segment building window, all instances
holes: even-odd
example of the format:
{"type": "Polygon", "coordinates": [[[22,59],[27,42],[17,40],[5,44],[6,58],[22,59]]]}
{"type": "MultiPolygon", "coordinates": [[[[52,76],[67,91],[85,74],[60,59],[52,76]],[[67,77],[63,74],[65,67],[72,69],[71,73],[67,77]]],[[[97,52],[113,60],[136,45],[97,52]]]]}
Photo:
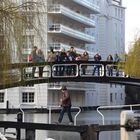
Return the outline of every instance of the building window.
{"type": "Polygon", "coordinates": [[[115,8],[115,15],[117,18],[117,8],[115,8]]]}
{"type": "Polygon", "coordinates": [[[121,18],[123,18],[123,10],[121,8],[121,18]]]}
{"type": "Polygon", "coordinates": [[[35,94],[34,92],[23,92],[22,95],[22,102],[25,103],[33,103],[34,102],[34,98],[35,94]]]}
{"type": "Polygon", "coordinates": [[[123,100],[123,94],[121,92],[121,100],[123,100]]]}
{"type": "Polygon", "coordinates": [[[110,102],[113,102],[113,95],[114,94],[110,93],[110,102]]]}
{"type": "Polygon", "coordinates": [[[115,100],[117,100],[117,93],[115,93],[115,100]]]}
{"type": "Polygon", "coordinates": [[[0,92],[0,103],[3,103],[4,101],[4,92],[0,92]]]}

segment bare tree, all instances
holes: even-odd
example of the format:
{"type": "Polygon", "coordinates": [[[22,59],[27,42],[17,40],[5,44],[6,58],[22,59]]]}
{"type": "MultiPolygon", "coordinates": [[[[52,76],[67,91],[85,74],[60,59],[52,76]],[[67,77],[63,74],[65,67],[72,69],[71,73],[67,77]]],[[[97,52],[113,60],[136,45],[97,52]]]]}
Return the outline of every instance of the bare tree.
{"type": "MultiPolygon", "coordinates": [[[[41,2],[35,2],[32,0],[24,2],[24,3],[19,0],[19,2],[16,1],[18,0],[0,0],[0,61],[0,83],[10,82],[18,78],[15,76],[10,76],[11,71],[9,72],[8,68],[8,64],[11,63],[19,62],[23,62],[23,57],[22,53],[24,45],[24,44],[27,40],[26,35],[26,30],[28,29],[29,31],[33,30],[36,31],[36,35],[37,33],[41,40],[42,38],[39,31],[41,30],[38,25],[37,27],[34,21],[32,20],[34,16],[38,17],[38,22],[37,26],[40,22],[39,16],[39,12],[38,8],[41,4],[41,2]]],[[[32,42],[32,40],[31,38],[28,39],[31,39],[30,42],[32,42]]]]}

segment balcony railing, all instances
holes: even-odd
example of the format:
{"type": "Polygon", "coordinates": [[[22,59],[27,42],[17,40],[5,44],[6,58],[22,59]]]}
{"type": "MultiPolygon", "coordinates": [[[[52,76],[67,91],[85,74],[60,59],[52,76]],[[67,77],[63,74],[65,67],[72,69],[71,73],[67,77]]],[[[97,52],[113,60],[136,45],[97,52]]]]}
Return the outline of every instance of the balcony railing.
{"type": "Polygon", "coordinates": [[[62,43],[57,42],[55,43],[49,43],[48,46],[50,50],[51,48],[55,51],[60,51],[62,47],[63,48],[66,50],[67,50],[72,46],[62,43]]]}
{"type": "Polygon", "coordinates": [[[49,27],[48,32],[49,33],[60,33],[71,37],[74,38],[81,40],[87,43],[95,43],[95,37],[90,35],[83,32],[78,31],[69,27],[65,26],[61,24],[53,24],[49,27]]]}
{"type": "Polygon", "coordinates": [[[22,54],[30,54],[32,50],[32,48],[23,48],[22,50],[22,54]]]}
{"type": "MultiPolygon", "coordinates": [[[[60,51],[62,47],[63,48],[66,50],[69,50],[71,46],[66,44],[57,42],[58,43],[49,43],[48,46],[50,50],[51,48],[55,51],[60,51]]],[[[82,52],[86,51],[84,49],[76,48],[75,48],[77,53],[82,54],[84,53],[82,52]]],[[[89,55],[89,57],[93,58],[92,57],[96,54],[94,52],[92,53],[87,51],[89,55]]]]}
{"type": "Polygon", "coordinates": [[[96,5],[89,1],[85,0],[72,0],[75,2],[93,11],[95,11],[93,12],[98,14],[99,12],[100,14],[100,10],[99,6],[96,5]]]}
{"type": "Polygon", "coordinates": [[[86,25],[93,27],[95,27],[95,22],[92,18],[91,20],[90,17],[87,17],[73,11],[67,8],[62,5],[50,5],[48,9],[48,13],[58,13],[56,14],[60,13],[64,15],[77,21],[85,24],[86,25]]]}
{"type": "Polygon", "coordinates": [[[64,84],[68,87],[69,87],[70,90],[80,90],[85,91],[89,89],[97,90],[96,89],[95,84],[91,83],[85,83],[87,82],[82,83],[84,82],[80,82],[77,84],[74,83],[76,82],[64,82],[66,83],[60,82],[57,82],[53,83],[49,83],[48,85],[48,89],[51,90],[60,90],[63,84],[64,86],[64,84]]]}

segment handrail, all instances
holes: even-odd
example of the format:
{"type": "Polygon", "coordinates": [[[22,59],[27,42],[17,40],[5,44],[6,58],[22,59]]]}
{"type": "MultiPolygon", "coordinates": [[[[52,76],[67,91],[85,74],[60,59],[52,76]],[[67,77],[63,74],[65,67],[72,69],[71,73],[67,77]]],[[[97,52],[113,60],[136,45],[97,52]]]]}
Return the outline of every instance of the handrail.
{"type": "Polygon", "coordinates": [[[19,106],[20,111],[21,109],[22,115],[22,120],[24,123],[25,119],[25,114],[21,106],[24,105],[34,105],[30,103],[20,103],[19,106]]]}
{"type": "Polygon", "coordinates": [[[137,107],[135,106],[140,106],[140,104],[133,104],[131,105],[123,105],[109,106],[100,106],[97,108],[97,112],[101,115],[102,119],[102,124],[105,125],[105,119],[103,118],[105,118],[102,112],[98,110],[101,109],[114,108],[119,108],[126,107],[130,107],[131,112],[132,111],[134,106],[137,107]]]}
{"type": "Polygon", "coordinates": [[[0,139],[3,140],[9,140],[3,135],[0,131],[0,139]]]}
{"type": "Polygon", "coordinates": [[[21,105],[23,105],[23,103],[19,104],[19,109],[21,110],[22,114],[22,120],[24,123],[24,119],[25,117],[24,116],[25,114],[22,108],[21,109],[21,105]]]}
{"type": "Polygon", "coordinates": [[[98,5],[94,5],[96,4],[89,2],[91,1],[81,0],[83,1],[79,0],[73,0],[73,1],[85,6],[86,7],[92,10],[94,10],[94,12],[97,11],[95,12],[100,13],[100,9],[98,5]]]}
{"type": "MultiPolygon", "coordinates": [[[[74,117],[74,124],[76,127],[76,123],[78,115],[81,113],[81,108],[79,107],[70,107],[73,109],[78,109],[79,110],[74,117]]],[[[60,108],[60,106],[46,106],[48,107],[45,107],[49,109],[49,124],[51,124],[51,112],[52,108],[60,108]]],[[[21,105],[28,105],[26,102],[26,104],[22,103],[20,105],[19,103],[19,108],[21,111],[23,116],[22,117],[23,123],[25,120],[24,121],[25,118],[25,114],[22,108],[21,109],[21,105]]],[[[30,105],[32,104],[28,104],[30,105]]]]}
{"type": "MultiPolygon", "coordinates": [[[[119,66],[116,68],[117,64],[116,62],[110,62],[102,61],[98,62],[94,61],[72,61],[68,62],[54,62],[34,63],[21,63],[9,64],[7,70],[6,68],[5,72],[9,72],[13,70],[14,69],[19,69],[21,72],[20,79],[22,80],[13,79],[12,81],[11,77],[15,78],[14,76],[16,73],[8,75],[7,79],[11,79],[6,81],[6,83],[0,82],[0,89],[3,89],[12,87],[16,87],[30,84],[52,82],[68,81],[87,82],[112,83],[126,85],[132,85],[139,86],[140,84],[140,76],[130,75],[132,74],[126,73],[125,74],[124,68],[119,66]],[[42,77],[39,76],[39,72],[38,68],[36,70],[33,77],[32,69],[33,67],[43,67],[43,73],[42,77]],[[58,76],[53,74],[55,71],[53,70],[54,66],[59,67],[56,72],[57,72],[58,76]],[[63,67],[60,71],[60,67],[58,66],[66,66],[63,70],[63,67]],[[75,70],[75,68],[68,67],[72,65],[77,68],[75,72],[75,70]],[[99,68],[95,66],[103,66],[99,68]],[[95,70],[95,72],[93,75],[93,70],[95,70]],[[63,72],[60,74],[59,76],[59,72],[63,72]],[[98,78],[93,78],[93,77],[97,77],[98,78]],[[70,72],[74,72],[74,73],[70,74],[72,73],[70,72]],[[30,69],[30,71],[27,70],[30,69]]],[[[120,65],[122,65],[126,62],[120,62],[120,65]]]]}
{"type": "Polygon", "coordinates": [[[52,7],[50,9],[50,7],[49,5],[50,11],[48,12],[54,12],[52,13],[56,12],[61,13],[59,12],[63,13],[64,11],[65,15],[71,16],[76,19],[80,20],[85,23],[89,25],[95,26],[95,21],[89,17],[78,13],[60,4],[54,4],[50,6],[52,7]]]}
{"type": "MultiPolygon", "coordinates": [[[[76,126],[76,123],[78,115],[81,113],[81,108],[79,107],[70,107],[73,109],[78,109],[79,110],[74,117],[74,126],[76,126]]],[[[52,108],[60,108],[60,106],[51,106],[47,107],[49,108],[49,124],[51,124],[51,112],[52,108]]]]}
{"type": "MultiPolygon", "coordinates": [[[[78,71],[79,73],[78,69],[78,65],[76,64],[54,64],[52,67],[52,76],[55,77],[77,77],[78,75],[78,71]],[[61,72],[60,68],[59,70],[56,70],[57,67],[69,67],[67,66],[71,67],[69,66],[74,67],[75,67],[75,72],[72,76],[72,74],[70,75],[71,74],[68,75],[64,75],[66,74],[60,75],[62,74],[55,75],[55,72],[61,72]]],[[[66,70],[61,70],[64,72],[62,73],[66,72],[66,70]]],[[[71,70],[72,70],[72,69],[71,68],[71,70]]]]}

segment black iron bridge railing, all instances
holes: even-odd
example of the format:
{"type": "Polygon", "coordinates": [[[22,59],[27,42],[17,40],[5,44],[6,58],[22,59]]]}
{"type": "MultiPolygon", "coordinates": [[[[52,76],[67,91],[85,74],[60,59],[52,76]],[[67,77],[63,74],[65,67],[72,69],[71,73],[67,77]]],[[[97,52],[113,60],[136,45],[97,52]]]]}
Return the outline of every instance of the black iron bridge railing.
{"type": "Polygon", "coordinates": [[[132,77],[128,75],[125,74],[124,69],[124,63],[119,64],[111,62],[102,61],[98,62],[92,61],[78,61],[76,62],[62,62],[52,63],[48,62],[42,63],[21,63],[9,64],[6,69],[2,72],[3,76],[3,80],[0,81],[0,89],[2,89],[12,87],[22,86],[32,84],[46,83],[57,82],[64,82],[68,81],[75,82],[86,82],[107,83],[112,83],[136,85],[140,86],[140,78],[136,77],[132,77]]]}

